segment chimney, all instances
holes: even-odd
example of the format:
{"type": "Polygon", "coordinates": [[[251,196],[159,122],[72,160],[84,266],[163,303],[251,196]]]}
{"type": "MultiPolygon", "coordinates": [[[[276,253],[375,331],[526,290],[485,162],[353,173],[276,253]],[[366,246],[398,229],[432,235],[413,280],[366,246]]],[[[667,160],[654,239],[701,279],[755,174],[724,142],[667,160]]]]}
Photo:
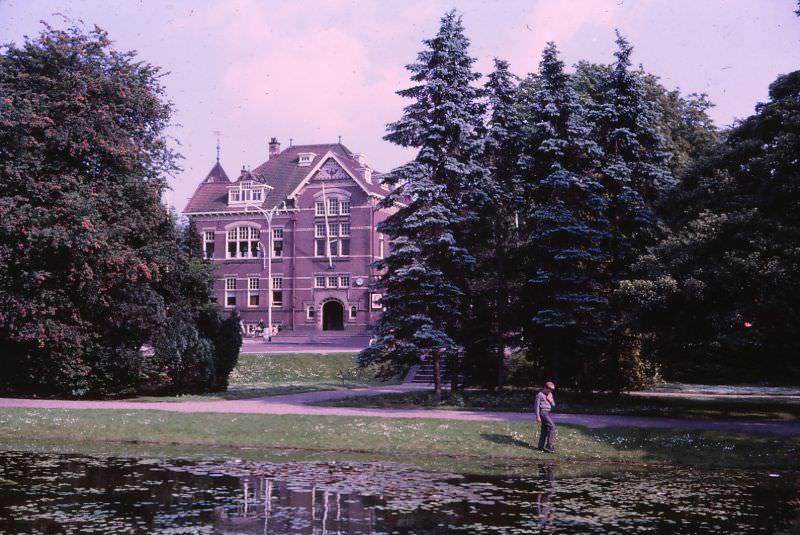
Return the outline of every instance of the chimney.
{"type": "Polygon", "coordinates": [[[280,154],[280,144],[276,138],[272,137],[270,140],[268,145],[269,149],[269,158],[267,159],[272,159],[280,154]]]}

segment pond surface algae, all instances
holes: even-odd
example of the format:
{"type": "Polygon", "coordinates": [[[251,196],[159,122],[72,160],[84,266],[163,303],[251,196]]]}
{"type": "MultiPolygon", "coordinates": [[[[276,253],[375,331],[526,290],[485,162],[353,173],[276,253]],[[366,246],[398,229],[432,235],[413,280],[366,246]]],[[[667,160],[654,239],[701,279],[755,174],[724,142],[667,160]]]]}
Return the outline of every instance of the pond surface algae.
{"type": "Polygon", "coordinates": [[[0,532],[5,533],[399,533],[603,533],[792,533],[800,528],[800,473],[795,471],[685,468],[657,466],[609,466],[546,462],[499,466],[494,473],[475,474],[427,470],[396,462],[343,459],[328,461],[297,458],[293,452],[274,452],[269,461],[238,458],[86,455],[36,451],[7,450],[0,453],[0,532]]]}

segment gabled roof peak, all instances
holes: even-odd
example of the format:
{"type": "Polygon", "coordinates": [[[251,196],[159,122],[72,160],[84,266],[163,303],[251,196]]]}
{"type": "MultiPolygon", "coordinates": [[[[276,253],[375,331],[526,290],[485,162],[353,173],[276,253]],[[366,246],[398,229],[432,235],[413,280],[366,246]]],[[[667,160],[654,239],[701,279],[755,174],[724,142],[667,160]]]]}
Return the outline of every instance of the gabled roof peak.
{"type": "Polygon", "coordinates": [[[221,182],[226,183],[231,182],[229,178],[222,167],[218,159],[215,164],[202,183],[219,183],[221,182]]]}

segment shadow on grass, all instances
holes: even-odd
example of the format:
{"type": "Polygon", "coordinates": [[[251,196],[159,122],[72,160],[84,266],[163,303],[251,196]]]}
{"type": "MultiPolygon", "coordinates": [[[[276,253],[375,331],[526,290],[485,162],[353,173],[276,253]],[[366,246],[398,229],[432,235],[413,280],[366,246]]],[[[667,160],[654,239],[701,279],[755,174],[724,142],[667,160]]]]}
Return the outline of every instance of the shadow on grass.
{"type": "Polygon", "coordinates": [[[516,446],[534,451],[538,451],[538,448],[524,441],[517,439],[512,436],[508,435],[481,433],[481,438],[496,444],[516,446]]]}

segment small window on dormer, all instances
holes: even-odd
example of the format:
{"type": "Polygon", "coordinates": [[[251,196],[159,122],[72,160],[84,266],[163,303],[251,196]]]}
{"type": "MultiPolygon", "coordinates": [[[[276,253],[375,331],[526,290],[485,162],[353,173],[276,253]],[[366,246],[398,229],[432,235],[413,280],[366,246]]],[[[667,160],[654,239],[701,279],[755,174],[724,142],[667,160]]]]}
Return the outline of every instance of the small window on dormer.
{"type": "Polygon", "coordinates": [[[240,195],[240,191],[238,190],[230,190],[229,192],[230,202],[240,202],[241,197],[240,195]]]}
{"type": "Polygon", "coordinates": [[[298,166],[309,166],[313,160],[315,158],[316,154],[312,152],[306,153],[298,153],[298,166]]]}

